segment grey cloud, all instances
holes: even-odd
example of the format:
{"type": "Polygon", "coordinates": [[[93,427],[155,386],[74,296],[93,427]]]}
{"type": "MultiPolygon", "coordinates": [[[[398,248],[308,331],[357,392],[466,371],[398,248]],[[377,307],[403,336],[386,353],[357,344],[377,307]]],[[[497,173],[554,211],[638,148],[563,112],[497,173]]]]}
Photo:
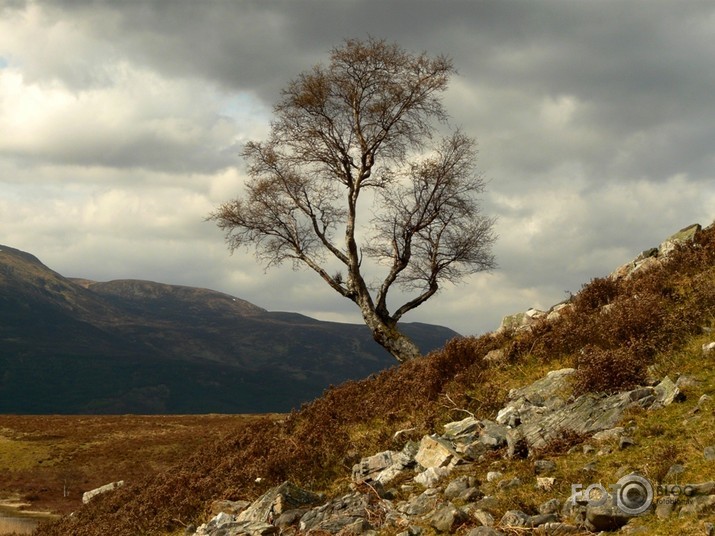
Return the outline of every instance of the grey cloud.
{"type": "MultiPolygon", "coordinates": [[[[18,211],[0,198],[3,230],[21,247],[32,251],[65,274],[92,277],[138,277],[216,288],[273,309],[312,311],[349,318],[352,309],[310,272],[292,273],[289,266],[265,273],[249,253],[227,254],[219,231],[199,220],[239,181],[211,177],[241,163],[237,145],[266,131],[267,111],[289,80],[315,63],[328,61],[328,51],[346,38],[371,35],[394,41],[411,50],[451,56],[459,72],[445,98],[452,124],[479,138],[480,166],[489,182],[484,201],[485,211],[498,217],[497,272],[475,276],[464,287],[448,288],[407,319],[442,323],[467,334],[495,328],[501,315],[535,305],[550,306],[594,276],[603,275],[677,229],[695,221],[712,222],[715,116],[711,95],[715,86],[715,7],[710,0],[608,0],[597,2],[504,0],[435,2],[431,0],[329,0],[210,2],[184,0],[109,2],[67,0],[32,3],[48,30],[72,26],[74,50],[63,55],[27,46],[22,57],[6,57],[9,67],[21,70],[26,82],[49,87],[59,81],[74,95],[114,88],[118,67],[149,73],[186,98],[150,118],[161,98],[137,108],[135,128],[116,128],[88,144],[42,144],[39,130],[28,147],[0,156],[0,189],[17,191],[18,211]],[[150,211],[133,213],[136,225],[127,227],[117,214],[98,224],[96,219],[63,218],[51,199],[73,214],[106,186],[155,201],[150,211]],[[142,125],[156,116],[195,126],[197,135],[182,140],[142,125]],[[220,99],[233,92],[250,93],[256,98],[237,105],[255,115],[250,120],[224,111],[220,99]],[[59,183],[76,189],[74,201],[39,185],[59,183]],[[32,217],[32,198],[48,211],[43,218],[32,217]],[[196,200],[184,219],[174,205],[196,200]],[[162,194],[168,185],[185,193],[162,194]]],[[[14,17],[28,9],[24,2],[0,2],[2,12],[14,17]]],[[[119,98],[120,105],[138,97],[140,91],[119,98]]]]}

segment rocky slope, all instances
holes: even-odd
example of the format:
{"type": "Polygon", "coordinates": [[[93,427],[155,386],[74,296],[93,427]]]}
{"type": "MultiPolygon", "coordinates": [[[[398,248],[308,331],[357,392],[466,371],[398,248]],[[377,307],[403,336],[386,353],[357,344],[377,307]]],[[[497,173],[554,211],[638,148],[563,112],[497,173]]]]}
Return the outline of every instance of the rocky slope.
{"type": "Polygon", "coordinates": [[[281,422],[259,421],[208,446],[170,473],[148,482],[134,482],[92,500],[73,516],[39,530],[39,535],[162,534],[230,535],[249,534],[462,534],[477,535],[566,534],[619,531],[630,534],[712,535],[715,506],[715,356],[715,226],[693,232],[671,249],[642,257],[607,278],[594,279],[566,304],[521,320],[487,336],[450,340],[442,350],[360,382],[349,382],[328,392],[281,422]]]}
{"type": "MultiPolygon", "coordinates": [[[[295,313],[269,312],[242,299],[206,289],[132,280],[97,282],[81,279],[68,279],[44,266],[35,256],[6,246],[0,246],[0,371],[0,411],[16,413],[245,413],[289,410],[318,395],[329,385],[364,377],[395,364],[394,359],[373,341],[365,326],[318,321],[295,313]]],[[[458,334],[446,328],[422,324],[405,324],[404,329],[426,353],[458,334]]]]}

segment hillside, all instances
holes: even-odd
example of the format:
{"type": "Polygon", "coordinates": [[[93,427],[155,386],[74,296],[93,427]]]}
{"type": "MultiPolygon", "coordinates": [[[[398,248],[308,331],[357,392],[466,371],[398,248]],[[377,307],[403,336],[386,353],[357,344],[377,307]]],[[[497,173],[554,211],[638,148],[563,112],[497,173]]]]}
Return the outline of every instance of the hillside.
{"type": "Polygon", "coordinates": [[[283,534],[298,534],[302,527],[326,527],[327,517],[360,534],[434,534],[439,531],[471,535],[529,534],[538,523],[540,534],[587,533],[589,526],[613,531],[625,523],[630,534],[712,534],[708,519],[715,507],[715,414],[711,398],[715,390],[715,352],[711,352],[715,322],[715,226],[648,251],[609,277],[593,279],[567,304],[489,335],[450,340],[443,349],[365,380],[346,382],[280,422],[256,421],[209,444],[169,472],[144,482],[139,480],[95,500],[71,517],[39,530],[39,536],[78,535],[184,534],[186,525],[205,523],[215,512],[210,506],[214,500],[254,500],[269,489],[278,494],[248,508],[248,525],[237,522],[230,512],[243,510],[248,503],[215,503],[228,529],[203,527],[201,534],[272,534],[278,531],[270,512],[283,510],[283,534]],[[576,483],[613,483],[634,471],[658,485],[658,505],[638,518],[604,514],[590,525],[563,507],[576,483]],[[388,487],[355,478],[386,460],[398,469],[388,487]],[[439,443],[458,464],[442,465],[422,451],[429,443],[439,443]],[[562,411],[547,435],[533,434],[549,408],[562,411]],[[467,437],[470,417],[479,431],[477,441],[454,453],[458,437],[467,437]],[[668,483],[696,485],[694,497],[676,497],[668,483]],[[571,409],[586,402],[601,412],[583,416],[571,409]],[[323,495],[318,496],[289,487],[273,488],[285,481],[323,495]],[[540,472],[554,479],[547,487],[536,488],[540,472]],[[606,435],[592,434],[599,426],[609,428],[606,435]],[[311,506],[285,511],[301,501],[311,506]],[[500,441],[499,432],[513,439],[500,441]]]}
{"type": "MultiPolygon", "coordinates": [[[[298,314],[267,311],[242,299],[212,290],[134,280],[103,282],[66,278],[42,264],[35,256],[6,246],[0,246],[0,371],[0,413],[225,413],[286,412],[317,396],[329,385],[364,377],[394,365],[394,359],[373,341],[365,326],[320,321],[298,314]]],[[[423,324],[405,324],[403,328],[426,353],[458,334],[447,328],[423,324]]]]}

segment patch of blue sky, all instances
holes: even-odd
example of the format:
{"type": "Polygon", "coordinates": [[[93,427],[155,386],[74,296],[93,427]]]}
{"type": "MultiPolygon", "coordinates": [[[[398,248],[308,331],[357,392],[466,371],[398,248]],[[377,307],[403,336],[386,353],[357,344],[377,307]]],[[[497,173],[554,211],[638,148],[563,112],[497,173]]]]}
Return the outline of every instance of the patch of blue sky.
{"type": "Polygon", "coordinates": [[[8,63],[6,59],[1,56],[0,57],[0,69],[6,68],[8,65],[8,63]]]}
{"type": "Polygon", "coordinates": [[[223,96],[220,107],[221,113],[241,123],[268,123],[272,114],[272,108],[266,104],[249,92],[241,92],[223,96]]]}

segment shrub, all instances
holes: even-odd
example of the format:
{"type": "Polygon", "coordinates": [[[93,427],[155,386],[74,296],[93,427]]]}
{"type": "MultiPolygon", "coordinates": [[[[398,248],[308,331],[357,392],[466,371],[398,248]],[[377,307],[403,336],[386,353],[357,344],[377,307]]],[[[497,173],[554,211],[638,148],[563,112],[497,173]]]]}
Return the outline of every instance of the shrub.
{"type": "Polygon", "coordinates": [[[642,383],[646,376],[646,363],[635,354],[624,348],[606,349],[591,345],[584,348],[581,352],[577,361],[573,384],[574,394],[579,395],[591,392],[600,392],[611,393],[630,389],[642,383]]]}

